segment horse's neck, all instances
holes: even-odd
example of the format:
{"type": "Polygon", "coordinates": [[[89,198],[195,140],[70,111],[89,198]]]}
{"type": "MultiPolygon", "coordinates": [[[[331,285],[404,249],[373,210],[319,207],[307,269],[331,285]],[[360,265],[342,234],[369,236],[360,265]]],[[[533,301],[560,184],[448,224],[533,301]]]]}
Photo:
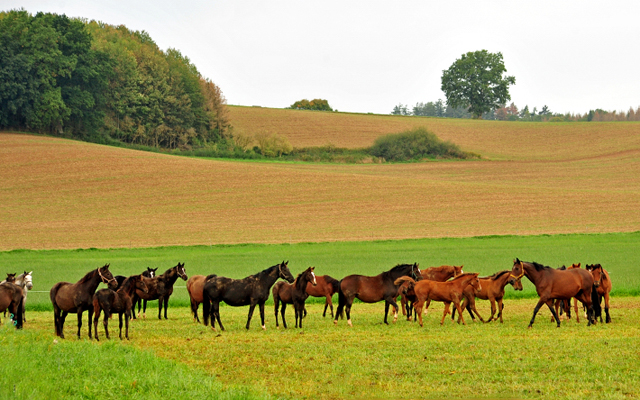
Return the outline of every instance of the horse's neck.
{"type": "Polygon", "coordinates": [[[168,285],[171,286],[175,283],[178,278],[178,275],[175,269],[170,269],[170,270],[166,272],[160,277],[163,282],[168,285]]]}
{"type": "Polygon", "coordinates": [[[535,285],[536,285],[544,271],[545,270],[539,271],[538,271],[534,265],[530,264],[523,264],[523,266],[525,274],[530,281],[535,285]]]}
{"type": "Polygon", "coordinates": [[[132,296],[133,292],[136,290],[135,281],[129,278],[127,278],[127,279],[123,284],[123,285],[117,292],[121,294],[125,294],[129,296],[132,296]]]}
{"type": "Polygon", "coordinates": [[[93,276],[88,279],[84,282],[82,282],[84,279],[75,284],[81,286],[85,285],[89,292],[95,292],[97,288],[102,281],[100,274],[98,270],[93,271],[93,276]]]}
{"type": "Polygon", "coordinates": [[[267,269],[258,274],[257,280],[260,281],[264,281],[269,287],[273,285],[277,280],[279,277],[279,273],[278,269],[274,266],[267,269]]]}

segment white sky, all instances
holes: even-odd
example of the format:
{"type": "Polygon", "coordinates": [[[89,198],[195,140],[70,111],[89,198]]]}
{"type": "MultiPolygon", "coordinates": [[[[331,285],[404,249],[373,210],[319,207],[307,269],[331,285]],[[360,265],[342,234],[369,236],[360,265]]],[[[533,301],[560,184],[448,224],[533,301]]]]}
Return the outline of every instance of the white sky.
{"type": "Polygon", "coordinates": [[[511,87],[512,100],[520,108],[547,105],[552,112],[583,113],[596,108],[623,111],[640,106],[640,5],[639,1],[487,1],[371,1],[328,0],[318,1],[174,1],[2,0],[0,10],[23,8],[32,13],[43,11],[96,20],[115,25],[125,24],[131,30],[146,30],[161,49],[176,48],[191,60],[202,74],[220,86],[229,104],[283,108],[301,99],[324,98],[338,111],[389,113],[397,103],[412,105],[445,98],[440,89],[442,72],[465,52],[485,49],[503,54],[507,73],[516,77],[516,85],[511,87]]]}

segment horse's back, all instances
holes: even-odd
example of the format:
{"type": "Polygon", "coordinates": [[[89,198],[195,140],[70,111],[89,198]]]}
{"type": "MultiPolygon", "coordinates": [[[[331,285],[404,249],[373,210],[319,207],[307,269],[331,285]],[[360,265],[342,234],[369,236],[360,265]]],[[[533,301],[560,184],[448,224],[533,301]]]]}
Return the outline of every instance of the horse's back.
{"type": "Polygon", "coordinates": [[[203,301],[203,290],[206,276],[202,275],[192,275],[187,282],[187,288],[190,298],[194,301],[200,303],[203,301]]]}
{"type": "MultiPolygon", "coordinates": [[[[229,278],[220,276],[209,278],[204,285],[203,291],[206,290],[209,298],[213,301],[223,301],[227,304],[233,306],[242,306],[249,305],[251,301],[252,287],[251,283],[246,278],[239,280],[229,278]]],[[[269,291],[267,291],[267,296],[268,298],[269,291]]]]}
{"type": "Polygon", "coordinates": [[[552,278],[547,290],[550,292],[551,298],[563,299],[565,300],[569,299],[582,291],[591,292],[593,284],[593,278],[590,272],[589,272],[584,269],[575,268],[563,270],[549,269],[552,278]]]}
{"type": "Polygon", "coordinates": [[[69,312],[75,312],[76,306],[75,302],[74,289],[74,284],[67,282],[59,282],[54,285],[50,291],[50,297],[53,304],[60,309],[69,312]]]}
{"type": "Polygon", "coordinates": [[[340,283],[340,289],[347,297],[355,297],[366,303],[371,303],[383,300],[385,295],[385,285],[381,274],[375,276],[351,275],[344,278],[340,283]]]}
{"type": "Polygon", "coordinates": [[[21,288],[14,284],[9,282],[4,283],[0,284],[0,311],[3,311],[7,309],[13,304],[19,305],[22,300],[23,293],[21,288]]]}

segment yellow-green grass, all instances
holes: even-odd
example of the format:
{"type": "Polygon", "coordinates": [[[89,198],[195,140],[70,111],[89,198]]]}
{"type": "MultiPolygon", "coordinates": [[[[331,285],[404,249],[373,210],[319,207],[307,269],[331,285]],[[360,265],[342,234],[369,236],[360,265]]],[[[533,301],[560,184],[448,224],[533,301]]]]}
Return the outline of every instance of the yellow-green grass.
{"type": "MultiPolygon", "coordinates": [[[[322,318],[320,304],[309,304],[303,329],[275,329],[273,307],[267,307],[267,331],[260,330],[257,309],[250,331],[244,329],[248,308],[221,307],[221,317],[228,331],[218,333],[193,321],[186,307],[171,309],[169,320],[148,319],[131,322],[129,342],[117,340],[117,317],[110,321],[111,344],[106,342],[101,320],[98,326],[101,342],[91,345],[128,354],[127,364],[140,365],[135,353],[118,350],[122,347],[150,351],[158,357],[185,364],[193,371],[194,376],[214,376],[214,382],[205,379],[202,384],[208,387],[221,383],[224,388],[245,388],[258,393],[265,391],[272,396],[295,399],[430,398],[541,398],[573,399],[596,398],[619,399],[640,397],[637,338],[640,333],[640,301],[636,298],[614,297],[611,304],[612,323],[587,327],[584,320],[564,322],[559,330],[551,321],[548,308],[540,312],[532,329],[527,328],[536,299],[510,300],[505,302],[504,323],[480,324],[467,321],[467,326],[458,325],[447,319],[441,327],[442,303],[433,303],[425,318],[423,328],[401,319],[387,327],[382,322],[383,304],[355,304],[352,310],[353,328],[349,328],[343,319],[335,327],[330,317],[322,318]]],[[[0,327],[0,337],[11,336],[17,345],[30,346],[34,331],[50,351],[43,357],[56,358],[51,312],[30,312],[23,332],[15,332],[7,325],[0,327]]],[[[90,364],[95,357],[80,356],[90,352],[85,322],[82,341],[75,339],[75,319],[70,315],[65,326],[65,354],[80,363],[90,364]]],[[[122,378],[121,389],[115,387],[116,393],[131,393],[131,382],[141,374],[132,369],[117,372],[122,378]]],[[[16,382],[21,389],[38,374],[38,360],[33,360],[33,374],[26,374],[16,382]]],[[[86,380],[84,393],[96,393],[102,382],[97,378],[86,380]]],[[[479,302],[478,307],[482,315],[487,316],[488,302],[479,302]]],[[[290,326],[295,322],[290,307],[286,316],[290,326]]],[[[145,387],[151,391],[153,380],[146,379],[145,387]]],[[[91,377],[91,365],[86,365],[87,376],[91,377]]],[[[33,398],[42,395],[33,388],[33,398]]],[[[9,382],[3,382],[3,387],[10,388],[9,382]]],[[[114,368],[125,368],[114,363],[114,368]]]]}
{"type": "MultiPolygon", "coordinates": [[[[640,140],[640,134],[629,135],[618,132],[621,140],[607,142],[613,149],[596,142],[590,147],[587,140],[569,140],[576,157],[547,160],[555,151],[564,152],[562,147],[549,139],[550,150],[540,156],[534,155],[541,149],[516,151],[511,147],[506,161],[473,161],[378,165],[342,165],[208,160],[163,155],[40,136],[0,133],[0,250],[132,247],[233,243],[282,243],[366,240],[515,234],[522,235],[534,234],[636,231],[640,229],[640,148],[631,142],[640,140]]],[[[634,129],[639,124],[610,124],[634,129]]],[[[524,147],[530,135],[519,135],[524,147]]]]}
{"type": "Polygon", "coordinates": [[[612,155],[629,151],[637,153],[640,148],[640,122],[595,122],[549,123],[496,121],[423,117],[322,112],[282,109],[229,106],[230,119],[236,132],[249,136],[258,133],[276,133],[286,137],[294,147],[324,146],[328,144],[348,148],[363,148],[371,146],[376,138],[391,133],[396,133],[419,127],[426,127],[442,139],[454,142],[464,150],[477,153],[486,158],[497,160],[571,160],[612,155]]]}

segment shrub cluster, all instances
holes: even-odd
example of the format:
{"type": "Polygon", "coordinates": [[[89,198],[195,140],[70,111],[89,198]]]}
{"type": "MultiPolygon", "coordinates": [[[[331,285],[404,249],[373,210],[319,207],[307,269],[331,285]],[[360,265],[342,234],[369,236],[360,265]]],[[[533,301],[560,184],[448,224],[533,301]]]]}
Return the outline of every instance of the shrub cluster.
{"type": "Polygon", "coordinates": [[[377,138],[370,150],[370,154],[374,156],[383,158],[388,161],[416,161],[425,159],[448,158],[457,158],[464,159],[477,157],[469,153],[463,151],[454,143],[447,141],[443,141],[434,134],[422,127],[396,134],[391,134],[377,138]]]}

